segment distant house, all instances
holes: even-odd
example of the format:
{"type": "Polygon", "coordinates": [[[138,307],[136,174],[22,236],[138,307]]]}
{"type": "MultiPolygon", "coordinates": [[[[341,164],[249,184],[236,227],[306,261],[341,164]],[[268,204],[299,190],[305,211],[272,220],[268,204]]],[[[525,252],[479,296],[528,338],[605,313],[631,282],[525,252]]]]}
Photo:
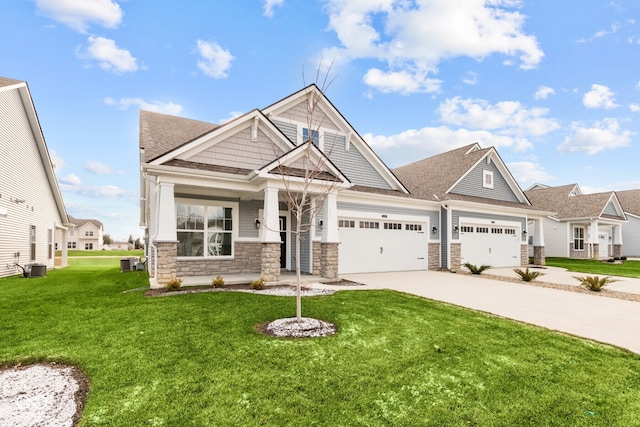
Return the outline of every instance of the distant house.
{"type": "Polygon", "coordinates": [[[45,264],[50,270],[56,266],[55,247],[61,249],[62,253],[59,265],[67,266],[66,231],[69,226],[69,221],[44,137],[30,92],[26,82],[0,77],[0,278],[18,274],[22,271],[16,264],[22,265],[33,263],[45,264]],[[61,238],[55,239],[56,231],[61,238]]]}
{"type": "MultiPolygon", "coordinates": [[[[281,270],[294,270],[296,249],[294,216],[284,201],[300,184],[312,159],[324,159],[322,171],[310,183],[312,205],[330,181],[335,190],[319,203],[317,216],[302,233],[300,255],[301,271],[335,279],[339,274],[459,268],[463,262],[486,263],[496,266],[519,266],[527,263],[527,225],[530,220],[540,228],[545,213],[532,207],[493,147],[484,149],[475,144],[391,171],[316,85],[311,85],[265,108],[256,109],[221,125],[145,111],[140,112],[141,209],[140,223],[145,229],[145,245],[152,287],[160,287],[173,276],[209,276],[252,273],[260,274],[268,281],[279,279],[281,270]]],[[[537,250],[544,263],[543,241],[539,240],[537,250]]]]}
{"type": "Polygon", "coordinates": [[[74,227],[68,231],[67,248],[73,250],[102,250],[104,244],[103,233],[104,235],[103,225],[100,221],[93,219],[79,219],[69,216],[69,221],[74,227]]]}
{"type": "Polygon", "coordinates": [[[622,240],[624,244],[622,252],[623,255],[633,257],[640,257],[640,189],[634,189],[636,190],[618,191],[616,192],[628,221],[622,228],[622,240]]]}
{"type": "Polygon", "coordinates": [[[530,200],[534,207],[555,212],[544,219],[544,237],[547,256],[586,259],[605,259],[609,257],[621,256],[624,251],[623,247],[624,239],[622,234],[626,225],[627,219],[620,201],[615,192],[604,192],[584,195],[578,184],[574,184],[552,187],[540,184],[536,184],[524,192],[530,200]]]}
{"type": "Polygon", "coordinates": [[[102,247],[106,250],[132,250],[134,247],[134,245],[125,241],[126,242],[113,242],[110,244],[106,244],[102,247]]]}

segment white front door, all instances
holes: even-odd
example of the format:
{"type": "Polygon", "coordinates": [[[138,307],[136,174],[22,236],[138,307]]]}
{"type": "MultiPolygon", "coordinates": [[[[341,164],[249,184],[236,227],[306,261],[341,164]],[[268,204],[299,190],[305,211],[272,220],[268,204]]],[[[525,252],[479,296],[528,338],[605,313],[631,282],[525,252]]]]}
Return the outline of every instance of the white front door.
{"type": "Polygon", "coordinates": [[[427,270],[428,258],[427,223],[390,222],[366,219],[355,219],[339,218],[339,234],[340,238],[339,253],[339,274],[356,273],[400,271],[427,270]]]}
{"type": "Polygon", "coordinates": [[[603,233],[599,233],[598,235],[599,249],[599,254],[598,254],[600,259],[605,259],[609,257],[608,244],[608,235],[603,233]]]}

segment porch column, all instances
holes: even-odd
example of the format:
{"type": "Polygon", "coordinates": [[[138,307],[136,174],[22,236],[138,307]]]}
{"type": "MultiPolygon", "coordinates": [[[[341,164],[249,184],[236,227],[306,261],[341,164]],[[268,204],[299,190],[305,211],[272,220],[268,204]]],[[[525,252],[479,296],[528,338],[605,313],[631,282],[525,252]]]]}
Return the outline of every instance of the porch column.
{"type": "Polygon", "coordinates": [[[62,240],[61,245],[61,253],[62,257],[61,262],[61,267],[67,267],[68,265],[68,228],[64,227],[61,231],[62,240]]]}
{"type": "Polygon", "coordinates": [[[612,228],[612,231],[613,256],[618,257],[622,256],[623,241],[622,240],[622,225],[617,225],[612,228]]]}
{"type": "Polygon", "coordinates": [[[323,205],[323,222],[321,246],[321,259],[320,272],[322,277],[331,278],[338,278],[339,248],[338,222],[337,205],[337,195],[332,193],[327,196],[323,205]]]}
{"type": "Polygon", "coordinates": [[[267,282],[280,280],[280,266],[281,244],[279,221],[279,213],[278,190],[277,188],[266,187],[264,191],[263,216],[262,221],[264,222],[261,228],[261,240],[262,245],[261,254],[261,275],[267,282]]]}
{"type": "Polygon", "coordinates": [[[154,243],[157,253],[157,258],[154,260],[156,265],[156,274],[151,284],[152,287],[160,287],[176,276],[177,268],[177,250],[176,211],[174,193],[174,184],[167,182],[159,182],[157,185],[157,202],[156,206],[157,212],[157,232],[154,243]]]}
{"type": "Polygon", "coordinates": [[[599,251],[598,230],[598,224],[597,220],[593,220],[590,225],[589,230],[589,247],[591,252],[590,254],[590,258],[599,259],[599,251]]]}
{"type": "Polygon", "coordinates": [[[543,219],[542,218],[534,220],[533,241],[533,246],[534,264],[542,266],[546,264],[544,250],[545,243],[544,240],[544,234],[543,219]]]}

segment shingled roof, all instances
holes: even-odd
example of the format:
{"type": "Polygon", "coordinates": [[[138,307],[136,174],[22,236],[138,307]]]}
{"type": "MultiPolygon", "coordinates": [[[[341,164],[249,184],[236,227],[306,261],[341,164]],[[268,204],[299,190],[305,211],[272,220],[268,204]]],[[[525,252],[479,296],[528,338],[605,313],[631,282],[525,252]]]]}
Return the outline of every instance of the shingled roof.
{"type": "Polygon", "coordinates": [[[640,189],[634,189],[636,190],[617,191],[616,193],[624,211],[633,215],[640,216],[640,189]]]}
{"type": "Polygon", "coordinates": [[[12,86],[13,85],[21,83],[24,83],[24,81],[17,80],[4,77],[0,77],[0,87],[12,86]]]}
{"type": "Polygon", "coordinates": [[[445,192],[458,180],[479,160],[492,148],[471,150],[476,145],[475,143],[431,157],[394,169],[393,172],[415,197],[428,200],[436,200],[435,195],[440,200],[447,200],[453,197],[445,192]]]}
{"type": "Polygon", "coordinates": [[[80,219],[73,217],[70,215],[68,215],[69,221],[72,224],[76,226],[76,228],[80,228],[82,226],[88,223],[90,223],[94,225],[99,228],[103,228],[103,224],[99,221],[94,219],[80,219]]]}
{"type": "Polygon", "coordinates": [[[626,218],[608,215],[603,215],[603,211],[611,199],[616,196],[614,192],[608,192],[588,194],[571,195],[577,184],[569,184],[561,186],[542,188],[526,191],[525,193],[534,207],[545,210],[556,212],[555,217],[559,219],[592,218],[604,217],[615,219],[624,219],[626,218]]]}
{"type": "Polygon", "coordinates": [[[219,127],[220,125],[170,115],[140,110],[140,148],[144,149],[145,162],[151,161],[219,127]]]}

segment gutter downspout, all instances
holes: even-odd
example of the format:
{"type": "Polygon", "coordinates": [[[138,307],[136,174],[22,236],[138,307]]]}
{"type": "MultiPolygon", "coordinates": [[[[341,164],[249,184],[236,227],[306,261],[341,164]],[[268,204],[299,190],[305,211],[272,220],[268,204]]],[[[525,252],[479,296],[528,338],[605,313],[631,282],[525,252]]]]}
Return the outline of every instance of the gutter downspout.
{"type": "MultiPolygon", "coordinates": [[[[447,231],[446,229],[447,237],[446,241],[447,247],[447,256],[446,265],[444,266],[447,270],[451,270],[451,241],[452,237],[450,220],[449,209],[447,205],[443,203],[441,205],[447,213],[446,218],[447,231]]],[[[442,236],[441,238],[441,247],[442,245],[442,236]]],[[[440,221],[442,225],[442,217],[440,221]]],[[[441,215],[442,210],[439,214],[441,215]]]]}
{"type": "MultiPolygon", "coordinates": [[[[157,224],[153,234],[149,236],[149,245],[153,253],[153,276],[153,281],[157,283],[157,277],[158,259],[157,261],[158,252],[157,247],[154,243],[155,239],[157,236],[157,226],[159,219],[159,210],[157,205],[158,201],[158,197],[152,197],[155,205],[153,210],[155,214],[153,219],[152,224],[157,224]]],[[[155,192],[157,184],[157,180],[152,179],[147,176],[146,173],[142,173],[142,177],[146,180],[153,185],[153,191],[155,192]]],[[[150,204],[149,205],[151,209],[151,200],[149,200],[145,201],[150,204]]],[[[148,196],[151,199],[151,195],[148,196]]],[[[149,226],[147,224],[147,229],[149,226]]]]}

